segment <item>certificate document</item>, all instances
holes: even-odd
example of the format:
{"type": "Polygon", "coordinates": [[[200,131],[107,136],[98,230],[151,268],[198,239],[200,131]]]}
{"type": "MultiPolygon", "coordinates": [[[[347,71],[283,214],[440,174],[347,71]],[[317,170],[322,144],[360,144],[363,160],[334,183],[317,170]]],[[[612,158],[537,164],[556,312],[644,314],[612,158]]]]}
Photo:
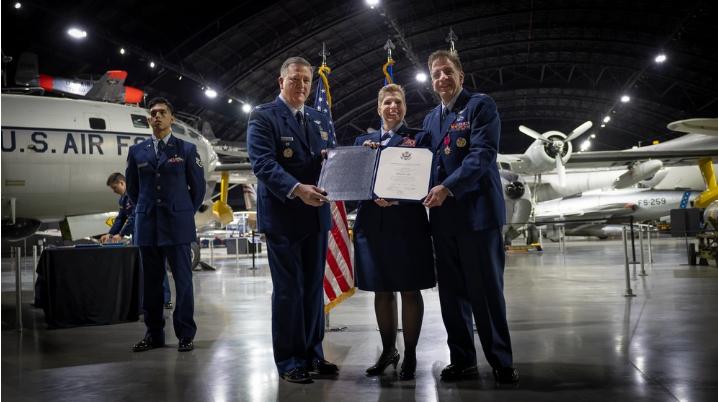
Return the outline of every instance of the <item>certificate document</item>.
{"type": "Polygon", "coordinates": [[[433,157],[433,152],[427,148],[397,147],[389,147],[381,150],[377,167],[373,192],[376,197],[389,200],[407,200],[420,201],[428,195],[433,157]]]}

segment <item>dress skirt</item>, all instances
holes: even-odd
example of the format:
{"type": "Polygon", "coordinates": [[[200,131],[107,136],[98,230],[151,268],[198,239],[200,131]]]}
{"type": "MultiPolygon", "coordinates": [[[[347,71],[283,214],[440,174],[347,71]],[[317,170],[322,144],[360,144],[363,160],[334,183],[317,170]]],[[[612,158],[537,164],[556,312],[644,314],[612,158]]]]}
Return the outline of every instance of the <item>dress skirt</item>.
{"type": "Polygon", "coordinates": [[[433,248],[431,238],[427,233],[422,235],[399,233],[370,233],[356,232],[354,236],[355,270],[355,284],[360,290],[380,292],[415,291],[434,287],[436,283],[434,268],[433,248]]]}

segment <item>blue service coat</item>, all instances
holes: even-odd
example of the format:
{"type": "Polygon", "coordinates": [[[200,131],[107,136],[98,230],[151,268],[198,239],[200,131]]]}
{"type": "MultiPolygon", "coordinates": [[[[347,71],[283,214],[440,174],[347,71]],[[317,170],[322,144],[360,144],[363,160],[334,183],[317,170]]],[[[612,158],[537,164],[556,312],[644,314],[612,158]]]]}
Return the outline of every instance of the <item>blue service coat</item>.
{"type": "MultiPolygon", "coordinates": [[[[359,202],[354,228],[354,232],[371,233],[383,233],[429,234],[429,228],[426,209],[421,203],[407,202],[401,202],[397,205],[384,208],[379,206],[373,200],[359,202]]],[[[406,147],[431,147],[431,135],[423,130],[409,128],[404,124],[388,142],[387,147],[397,146],[406,147]]],[[[375,132],[359,136],[355,141],[354,146],[362,145],[365,141],[380,142],[381,136],[380,130],[375,132]]]]}
{"type": "Polygon", "coordinates": [[[306,138],[294,116],[278,96],[274,102],[255,107],[250,114],[247,132],[247,141],[249,158],[255,175],[258,179],[257,194],[258,232],[272,234],[309,233],[325,232],[331,230],[333,226],[329,204],[318,207],[308,206],[298,197],[291,198],[287,197],[297,183],[316,185],[321,171],[322,158],[321,150],[336,147],[336,140],[324,115],[312,108],[305,106],[306,138]]]}
{"type": "Polygon", "coordinates": [[[505,224],[505,207],[500,177],[496,162],[497,157],[501,125],[495,102],[487,95],[479,93],[470,93],[463,88],[453,108],[449,111],[444,122],[440,127],[441,104],[432,110],[424,119],[424,130],[431,132],[431,144],[439,155],[433,174],[433,185],[442,184],[450,190],[453,195],[448,197],[441,206],[430,209],[430,218],[433,235],[461,235],[485,229],[499,227],[505,224]],[[448,156],[445,152],[445,137],[448,133],[451,152],[448,156]]]}
{"type": "Polygon", "coordinates": [[[130,200],[128,195],[126,193],[119,197],[119,211],[117,216],[114,221],[112,226],[108,232],[111,235],[119,234],[122,236],[129,236],[134,234],[135,224],[135,217],[134,206],[130,200]]]}
{"type": "Polygon", "coordinates": [[[128,155],[126,176],[127,192],[131,202],[135,205],[136,216],[135,243],[140,246],[166,246],[192,243],[196,241],[196,232],[194,216],[204,200],[206,184],[202,162],[194,144],[183,141],[173,134],[165,147],[160,161],[156,159],[152,138],[130,147],[128,155]]]}

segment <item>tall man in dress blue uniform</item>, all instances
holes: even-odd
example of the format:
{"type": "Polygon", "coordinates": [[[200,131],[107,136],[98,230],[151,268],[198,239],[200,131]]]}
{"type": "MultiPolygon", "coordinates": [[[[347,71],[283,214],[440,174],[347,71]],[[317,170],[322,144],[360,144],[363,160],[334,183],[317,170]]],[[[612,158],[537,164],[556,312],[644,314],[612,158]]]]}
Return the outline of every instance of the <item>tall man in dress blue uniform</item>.
{"type": "Polygon", "coordinates": [[[430,208],[430,219],[436,255],[440,302],[443,320],[447,331],[451,362],[441,373],[442,379],[455,379],[478,374],[476,352],[473,335],[472,312],[484,354],[492,368],[496,382],[507,383],[518,381],[518,373],[513,367],[512,352],[503,293],[503,279],[505,256],[501,231],[505,221],[505,208],[500,177],[496,163],[500,132],[500,120],[495,103],[489,96],[479,93],[470,93],[462,88],[464,76],[458,56],[447,51],[438,51],[429,56],[428,65],[431,73],[433,89],[441,96],[442,103],[428,114],[424,122],[424,129],[431,132],[433,145],[438,155],[433,175],[434,186],[423,204],[430,208]]]}
{"type": "MultiPolygon", "coordinates": [[[[134,230],[135,228],[135,217],[134,206],[131,202],[126,192],[126,186],[125,177],[120,172],[115,172],[108,177],[107,184],[116,194],[120,195],[119,202],[119,211],[108,233],[101,237],[101,242],[104,243],[108,242],[115,243],[121,242],[123,236],[133,236],[132,244],[135,244],[134,230]]],[[[173,307],[171,301],[171,290],[166,272],[163,284],[164,290],[164,305],[165,309],[170,309],[173,307]]]]}
{"type": "Polygon", "coordinates": [[[147,331],[144,339],[133,346],[133,351],[144,351],[163,346],[165,341],[163,307],[163,279],[166,259],[171,267],[175,284],[176,304],[173,314],[174,331],[179,341],[178,351],[194,350],[193,338],[196,332],[196,325],[193,319],[194,305],[190,245],[196,238],[194,216],[204,199],[206,185],[203,166],[195,145],[184,141],[172,134],[171,125],[175,120],[171,103],[163,98],[156,98],[149,102],[150,114],[149,121],[153,134],[151,138],[130,147],[127,162],[127,192],[136,209],[136,244],[140,246],[144,280],[143,311],[147,331]]]}
{"type": "Polygon", "coordinates": [[[273,284],[272,307],[272,339],[275,362],[281,377],[290,382],[311,382],[311,371],[327,374],[338,372],[337,366],[325,360],[322,347],[324,332],[323,280],[329,233],[333,226],[329,203],[323,191],[316,187],[326,149],[336,145],[336,140],[330,133],[328,122],[322,113],[304,105],[311,87],[313,67],[302,57],[293,57],[286,60],[281,67],[279,80],[280,94],[274,102],[255,107],[250,115],[247,133],[248,154],[254,173],[258,179],[257,194],[258,230],[266,235],[269,263],[273,284]]]}

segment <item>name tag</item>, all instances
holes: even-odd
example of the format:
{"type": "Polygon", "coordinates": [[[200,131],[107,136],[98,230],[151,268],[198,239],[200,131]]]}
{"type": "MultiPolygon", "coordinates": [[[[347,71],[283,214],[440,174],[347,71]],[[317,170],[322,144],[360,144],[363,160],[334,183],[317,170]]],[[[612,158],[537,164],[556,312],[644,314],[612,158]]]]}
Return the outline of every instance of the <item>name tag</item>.
{"type": "Polygon", "coordinates": [[[470,129],[470,122],[463,122],[459,123],[453,123],[451,126],[451,130],[454,131],[466,130],[470,129]]]}
{"type": "Polygon", "coordinates": [[[294,141],[294,137],[280,137],[280,140],[283,141],[294,141]]]}
{"type": "Polygon", "coordinates": [[[147,163],[140,163],[142,164],[138,164],[138,168],[142,168],[147,166],[149,164],[147,163]]]}

